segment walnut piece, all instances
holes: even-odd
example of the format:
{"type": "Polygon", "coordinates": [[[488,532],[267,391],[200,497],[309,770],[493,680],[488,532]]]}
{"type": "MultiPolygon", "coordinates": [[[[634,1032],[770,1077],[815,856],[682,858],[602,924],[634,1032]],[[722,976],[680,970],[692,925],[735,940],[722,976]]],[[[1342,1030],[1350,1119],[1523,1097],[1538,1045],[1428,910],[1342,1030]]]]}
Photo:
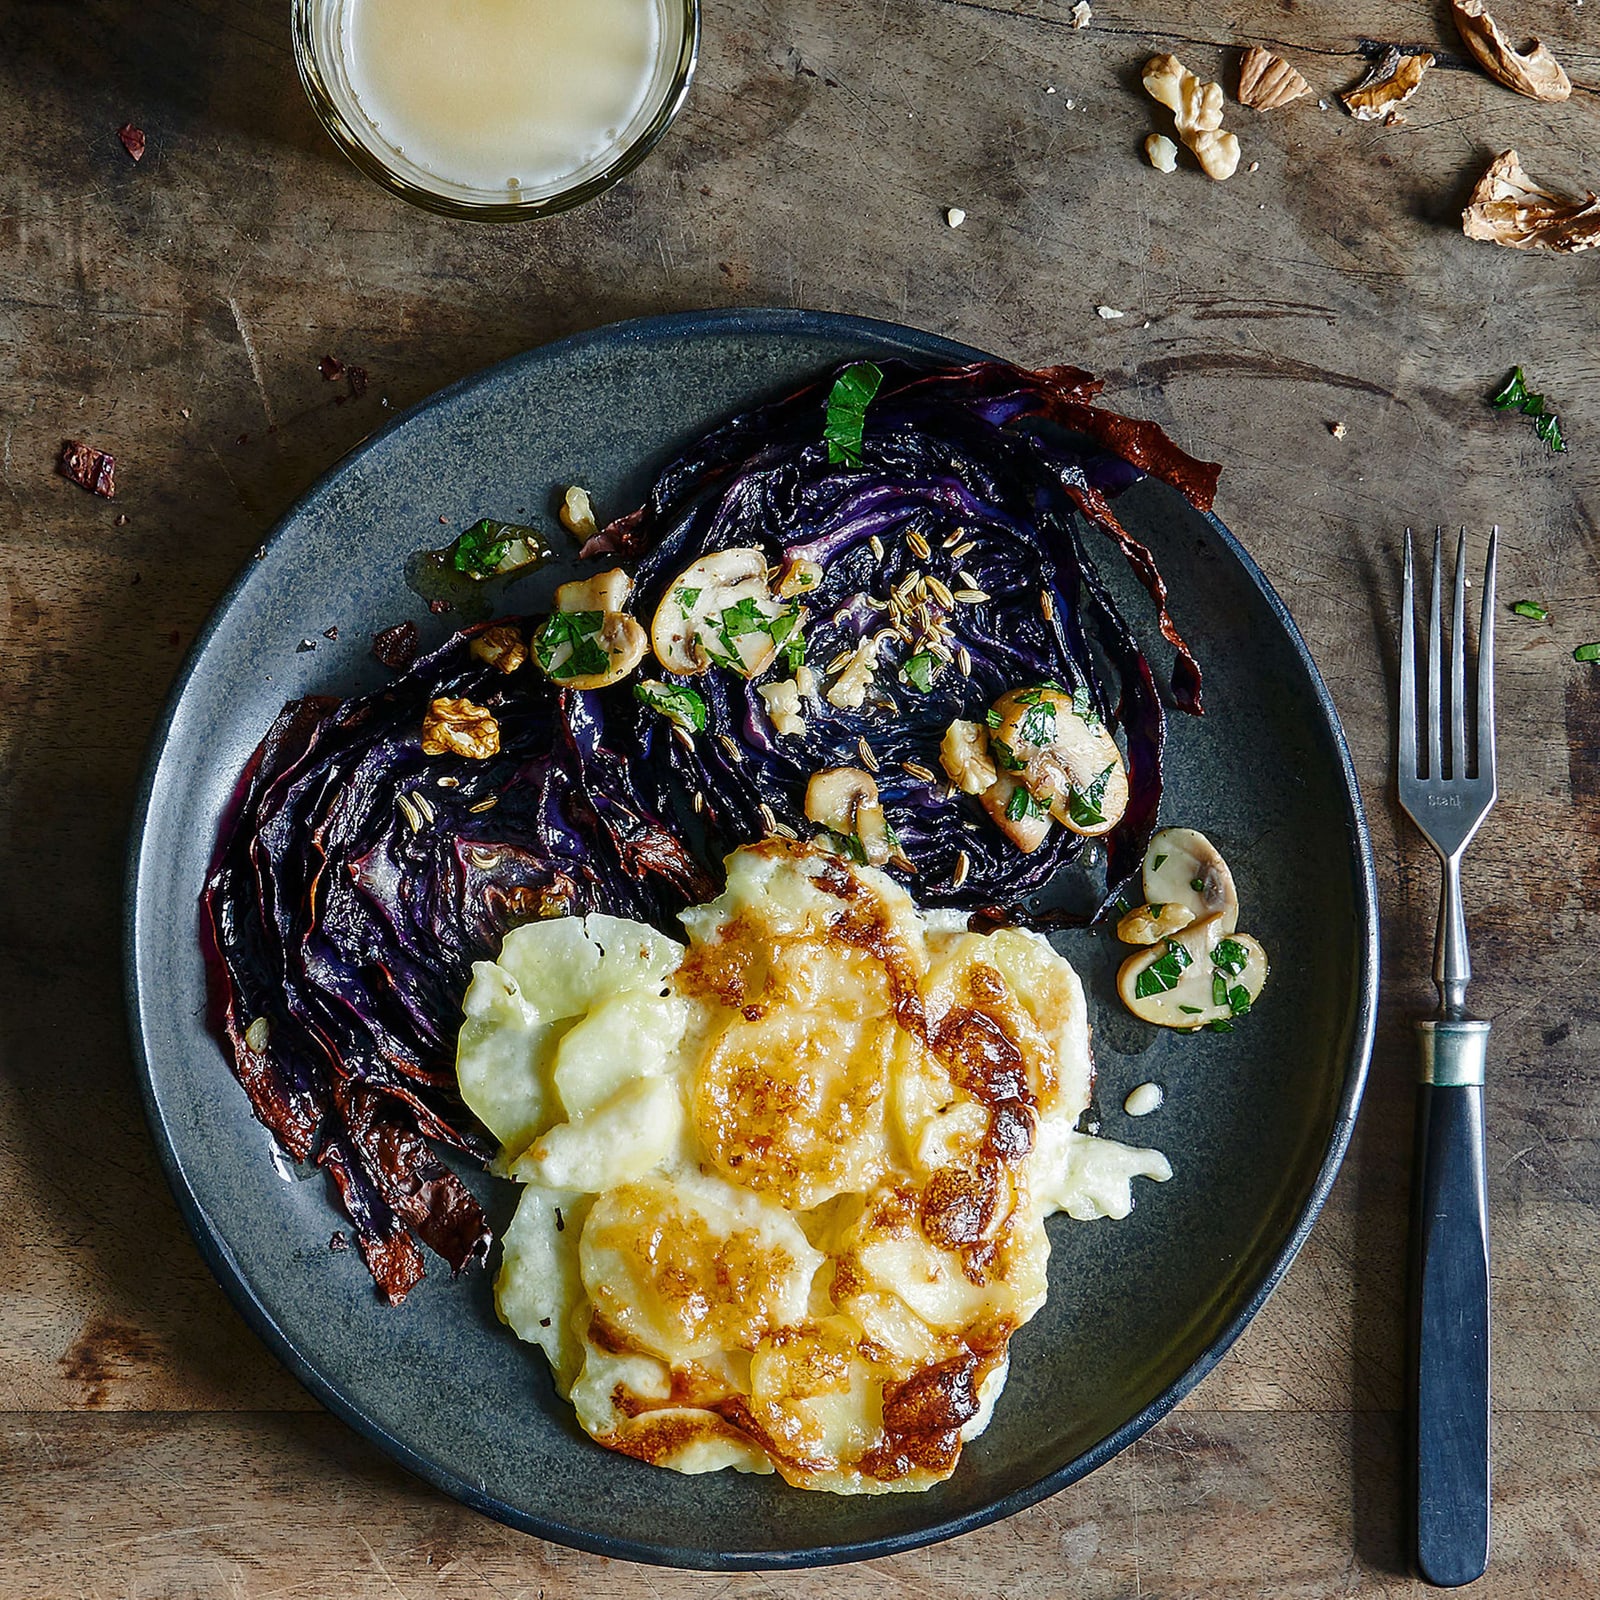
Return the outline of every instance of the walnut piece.
{"type": "Polygon", "coordinates": [[[527,650],[520,630],[515,624],[505,623],[495,625],[474,636],[469,645],[469,651],[472,656],[508,675],[519,669],[527,660],[527,650]]]}
{"type": "Polygon", "coordinates": [[[1591,191],[1581,198],[1561,195],[1535,185],[1523,168],[1514,148],[1498,156],[1472,191],[1462,217],[1465,236],[1518,249],[1572,253],[1600,246],[1600,197],[1591,191]]]}
{"type": "Polygon", "coordinates": [[[780,736],[802,736],[806,729],[801,691],[797,682],[792,679],[756,686],[775,730],[780,736]]]}
{"type": "Polygon", "coordinates": [[[1259,111],[1275,109],[1312,92],[1306,79],[1284,59],[1258,46],[1250,46],[1241,59],[1237,97],[1243,105],[1259,111]]]}
{"type": "Polygon", "coordinates": [[[1223,181],[1237,170],[1241,151],[1236,136],[1220,128],[1225,104],[1221,85],[1201,80],[1170,53],[1149,58],[1143,71],[1143,86],[1152,97],[1173,111],[1179,136],[1195,156],[1204,171],[1214,180],[1223,181]]]}
{"type": "Polygon", "coordinates": [[[576,537],[587,539],[596,535],[599,531],[589,495],[584,488],[572,486],[567,489],[558,513],[563,526],[576,537]]]}
{"type": "Polygon", "coordinates": [[[421,748],[425,755],[455,754],[470,759],[482,760],[497,754],[500,748],[498,723],[488,709],[467,699],[437,698],[430,703],[423,720],[421,748]]]}
{"type": "Polygon", "coordinates": [[[67,441],[63,444],[57,467],[62,475],[90,492],[107,499],[115,498],[115,457],[81,441],[67,441]]]}
{"type": "Polygon", "coordinates": [[[1435,56],[1426,52],[1403,54],[1397,47],[1389,46],[1382,57],[1371,65],[1358,83],[1340,96],[1353,118],[1365,121],[1379,121],[1394,108],[1407,103],[1417,91],[1426,72],[1435,65],[1435,56]]]}
{"type": "Polygon", "coordinates": [[[1092,19],[1092,8],[1085,0],[1080,0],[1071,8],[1070,17],[1073,29],[1080,30],[1088,27],[1092,19]]]}
{"type": "Polygon", "coordinates": [[[1144,148],[1151,165],[1159,171],[1170,173],[1176,169],[1177,161],[1177,148],[1173,141],[1164,135],[1150,133],[1145,140],[1144,148]]]}
{"type": "Polygon", "coordinates": [[[1486,72],[1501,83],[1526,96],[1545,102],[1567,101],[1572,91],[1571,79],[1541,40],[1532,39],[1524,52],[1515,49],[1480,0],[1451,0],[1452,15],[1459,35],[1486,72]]]}

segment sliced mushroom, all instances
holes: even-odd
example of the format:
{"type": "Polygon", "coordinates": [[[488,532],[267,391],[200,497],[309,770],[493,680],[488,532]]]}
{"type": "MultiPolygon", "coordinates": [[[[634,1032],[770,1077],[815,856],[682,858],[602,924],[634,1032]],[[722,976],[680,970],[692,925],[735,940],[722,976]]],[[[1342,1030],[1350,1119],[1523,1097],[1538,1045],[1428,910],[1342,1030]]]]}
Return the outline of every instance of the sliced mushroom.
{"type": "Polygon", "coordinates": [[[1009,773],[1000,773],[994,782],[979,797],[980,803],[999,829],[1025,854],[1030,854],[1045,841],[1051,826],[1051,812],[1009,773]]]}
{"type": "Polygon", "coordinates": [[[1196,918],[1187,904],[1155,902],[1142,905],[1127,913],[1117,924],[1117,937],[1122,943],[1148,947],[1189,926],[1196,918]]]}
{"type": "Polygon", "coordinates": [[[868,865],[881,866],[895,854],[875,781],[868,773],[852,766],[820,770],[809,779],[804,810],[808,819],[859,845],[868,865]]]}
{"type": "Polygon", "coordinates": [[[560,585],[556,591],[556,609],[563,612],[617,612],[623,609],[633,590],[632,579],[620,568],[614,568],[584,580],[573,581],[560,585]]]}
{"type": "Polygon", "coordinates": [[[994,702],[989,750],[997,766],[1016,775],[1059,822],[1078,834],[1091,837],[1107,833],[1120,821],[1129,800],[1128,780],[1121,753],[1103,722],[1086,703],[1058,690],[1036,687],[1009,691],[994,702]]]}
{"type": "Polygon", "coordinates": [[[1265,951],[1252,936],[1223,928],[1221,914],[1198,921],[1157,943],[1128,956],[1120,968],[1117,981],[1120,997],[1135,1016],[1157,1025],[1190,1031],[1215,1023],[1227,1022],[1249,1010],[1265,986],[1269,969],[1265,951]]]}
{"type": "Polygon", "coordinates": [[[793,598],[810,592],[819,586],[823,577],[823,568],[814,561],[804,558],[794,558],[785,562],[776,587],[777,597],[785,599],[793,598]]]}
{"type": "Polygon", "coordinates": [[[941,742],[940,761],[952,784],[968,795],[980,795],[995,783],[999,774],[988,752],[987,730],[979,723],[958,719],[950,724],[941,742]]]}
{"type": "Polygon", "coordinates": [[[1237,925],[1238,903],[1233,877],[1224,859],[1205,835],[1189,828],[1168,828],[1157,831],[1147,849],[1143,865],[1143,885],[1147,901],[1153,905],[1176,904],[1186,909],[1190,922],[1220,915],[1222,934],[1230,933],[1237,925]]]}
{"type": "Polygon", "coordinates": [[[563,584],[556,590],[556,612],[533,636],[533,651],[543,671],[563,687],[578,689],[602,688],[621,681],[639,665],[648,647],[648,638],[639,622],[621,610],[632,592],[632,580],[619,567],[586,579],[563,584]],[[577,655],[593,655],[592,644],[604,654],[606,665],[589,671],[571,671],[577,655]],[[598,618],[598,622],[575,634],[576,624],[557,625],[560,617],[598,618]]]}
{"type": "Polygon", "coordinates": [[[619,612],[605,613],[599,632],[594,637],[608,657],[609,664],[606,670],[560,678],[563,686],[576,689],[597,689],[619,682],[634,670],[642,660],[648,648],[648,638],[642,626],[632,617],[619,612]]]}
{"type": "Polygon", "coordinates": [[[713,552],[692,563],[670,583],[652,621],[651,643],[662,666],[678,676],[698,676],[717,664],[748,678],[755,678],[772,663],[783,640],[800,624],[795,605],[776,599],[768,589],[766,557],[758,548],[743,547],[713,552]]]}

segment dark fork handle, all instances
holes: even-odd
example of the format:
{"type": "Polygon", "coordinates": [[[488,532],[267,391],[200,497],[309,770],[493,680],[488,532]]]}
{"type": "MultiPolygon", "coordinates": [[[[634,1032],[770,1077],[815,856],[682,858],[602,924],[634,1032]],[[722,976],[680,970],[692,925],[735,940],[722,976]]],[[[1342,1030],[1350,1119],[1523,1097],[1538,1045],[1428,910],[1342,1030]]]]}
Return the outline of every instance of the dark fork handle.
{"type": "MultiPolygon", "coordinates": [[[[1420,1085],[1417,1118],[1417,1176],[1412,1224],[1412,1279],[1411,1410],[1415,1468],[1416,1566],[1423,1579],[1437,1586],[1458,1586],[1483,1575],[1489,1552],[1489,1497],[1490,1356],[1488,1220],[1481,1069],[1478,1082],[1451,1082],[1449,1070],[1420,1085]]],[[[1487,1023],[1424,1023],[1424,1073],[1460,1053],[1482,1059],[1487,1023]]]]}

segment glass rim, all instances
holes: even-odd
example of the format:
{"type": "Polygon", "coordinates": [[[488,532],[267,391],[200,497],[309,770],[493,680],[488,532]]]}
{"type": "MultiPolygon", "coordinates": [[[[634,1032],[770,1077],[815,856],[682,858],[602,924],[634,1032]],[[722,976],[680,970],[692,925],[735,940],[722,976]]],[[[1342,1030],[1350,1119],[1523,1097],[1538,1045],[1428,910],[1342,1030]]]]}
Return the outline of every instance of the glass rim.
{"type": "Polygon", "coordinates": [[[668,11],[682,7],[683,31],[667,94],[653,116],[633,139],[619,148],[605,167],[582,181],[539,198],[477,202],[423,188],[390,166],[355,133],[327,90],[314,41],[311,18],[315,9],[329,0],[294,0],[291,19],[293,49],[300,82],[320,124],[347,159],[373,182],[409,203],[436,214],[483,222],[528,221],[565,212],[598,196],[638,166],[668,131],[685,103],[697,66],[701,28],[701,0],[665,0],[668,11]]]}

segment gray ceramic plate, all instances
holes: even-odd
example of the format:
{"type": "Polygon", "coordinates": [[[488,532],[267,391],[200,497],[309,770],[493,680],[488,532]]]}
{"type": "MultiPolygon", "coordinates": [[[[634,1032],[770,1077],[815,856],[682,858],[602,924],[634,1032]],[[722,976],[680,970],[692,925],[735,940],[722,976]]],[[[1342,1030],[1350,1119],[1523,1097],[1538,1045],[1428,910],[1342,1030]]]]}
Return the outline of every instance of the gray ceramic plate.
{"type": "MultiPolygon", "coordinates": [[[[365,443],[304,496],[225,596],[186,664],[156,735],[134,820],[126,935],[132,1025],[152,1129],[180,1205],[210,1266],[266,1344],[323,1402],[417,1473],[485,1513],[545,1537],[607,1554],[710,1569],[815,1564],[890,1552],[958,1533],[1029,1505],[1104,1462],[1163,1414],[1214,1365],[1286,1268],[1324,1198],[1349,1138],[1371,1045],[1377,965],[1373,872],[1357,791],[1337,718],[1291,617],[1229,531],[1159,485],[1139,485],[1120,501],[1122,516],[1154,549],[1174,592],[1177,617],[1207,672],[1207,718],[1173,718],[1164,817],[1204,828],[1234,866],[1248,922],[1278,959],[1263,1004],[1231,1035],[1156,1036],[1121,1013],[1111,987],[1117,952],[1104,934],[1064,940],[1092,992],[1105,1132],[1165,1149],[1177,1175],[1167,1186],[1141,1185],[1137,1211],[1123,1222],[1052,1223],[1051,1300],[1014,1341],[1012,1378],[989,1430],[967,1450],[953,1480],[925,1494],[846,1499],[788,1489],[775,1477],[679,1477],[603,1451],[581,1434],[553,1393],[543,1360],[496,1322],[486,1273],[457,1282],[436,1270],[398,1311],[380,1305],[357,1255],[328,1253],[338,1218],[322,1180],[278,1158],[206,1030],[196,900],[233,777],[287,697],[371,687],[383,676],[366,652],[371,632],[409,615],[431,640],[448,631],[404,585],[405,558],[438,538],[441,515],[457,528],[483,515],[546,517],[556,486],[582,481],[607,513],[635,503],[656,464],[711,422],[848,358],[884,354],[964,360],[974,353],[910,329],[838,317],[764,310],[669,317],[608,328],[529,353],[439,393],[365,443]],[[1136,1124],[1120,1110],[1129,1088],[1152,1078],[1168,1089],[1163,1112],[1136,1124]],[[1319,929],[1315,960],[1296,959],[1306,926],[1319,929]]],[[[543,572],[509,588],[502,609],[536,609],[556,575],[543,572]]],[[[474,1174],[498,1228],[512,1196],[474,1174]]],[[[1129,616],[1149,615],[1124,589],[1129,616]]]]}

